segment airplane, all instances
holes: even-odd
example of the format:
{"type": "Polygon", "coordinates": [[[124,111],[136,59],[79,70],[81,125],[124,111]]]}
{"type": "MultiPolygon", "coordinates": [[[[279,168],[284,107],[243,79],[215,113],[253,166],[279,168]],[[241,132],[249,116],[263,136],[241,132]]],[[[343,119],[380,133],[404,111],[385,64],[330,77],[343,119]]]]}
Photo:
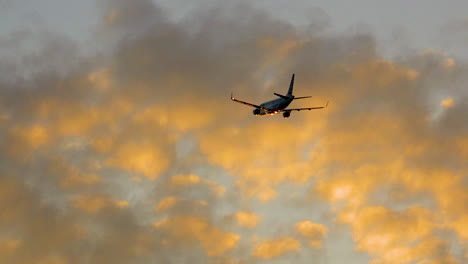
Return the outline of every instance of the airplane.
{"type": "Polygon", "coordinates": [[[295,74],[293,74],[291,79],[290,84],[287,95],[283,95],[276,93],[273,94],[281,98],[278,98],[258,105],[239,100],[233,97],[231,92],[231,100],[240,103],[256,108],[252,112],[256,116],[275,115],[283,112],[283,118],[289,118],[292,111],[297,111],[319,109],[326,108],[328,105],[328,101],[325,106],[316,107],[300,108],[286,108],[293,100],[309,98],[313,96],[294,97],[293,90],[295,74]]]}

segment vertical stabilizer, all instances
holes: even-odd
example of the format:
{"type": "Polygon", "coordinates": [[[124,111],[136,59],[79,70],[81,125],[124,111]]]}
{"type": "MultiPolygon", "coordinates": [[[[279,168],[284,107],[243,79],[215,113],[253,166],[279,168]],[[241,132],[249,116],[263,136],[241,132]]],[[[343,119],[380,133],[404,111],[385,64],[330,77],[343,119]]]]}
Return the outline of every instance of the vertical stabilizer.
{"type": "Polygon", "coordinates": [[[291,80],[287,95],[292,95],[293,91],[294,81],[295,74],[293,74],[291,80]]]}

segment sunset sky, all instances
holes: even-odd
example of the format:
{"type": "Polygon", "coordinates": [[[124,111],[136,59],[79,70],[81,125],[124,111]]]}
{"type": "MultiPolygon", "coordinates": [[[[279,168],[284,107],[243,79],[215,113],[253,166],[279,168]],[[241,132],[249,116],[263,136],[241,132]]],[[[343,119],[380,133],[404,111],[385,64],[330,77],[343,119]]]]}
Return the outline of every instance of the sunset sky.
{"type": "Polygon", "coordinates": [[[0,263],[66,264],[143,263],[249,263],[393,264],[404,263],[433,264],[468,263],[468,14],[468,1],[375,1],[199,0],[96,0],[71,1],[55,0],[0,0],[0,263]],[[294,107],[318,106],[330,102],[327,109],[292,113],[289,119],[278,116],[253,117],[252,108],[229,101],[230,93],[255,104],[274,98],[273,92],[286,93],[292,72],[296,74],[295,95],[314,97],[293,102],[294,107]]]}

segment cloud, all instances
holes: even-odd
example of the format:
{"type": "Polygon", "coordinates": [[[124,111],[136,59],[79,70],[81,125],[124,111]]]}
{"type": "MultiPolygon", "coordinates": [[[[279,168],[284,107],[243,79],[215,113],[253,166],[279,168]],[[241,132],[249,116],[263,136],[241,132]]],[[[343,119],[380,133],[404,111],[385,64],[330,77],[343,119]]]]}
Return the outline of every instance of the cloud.
{"type": "Polygon", "coordinates": [[[300,233],[303,236],[308,238],[309,239],[309,244],[312,248],[321,247],[322,247],[322,241],[325,237],[328,231],[328,229],[324,226],[320,224],[318,224],[308,220],[306,220],[296,223],[295,227],[296,231],[300,233]]]}
{"type": "Polygon", "coordinates": [[[372,252],[384,252],[397,243],[410,243],[416,241],[429,235],[435,227],[432,212],[426,209],[416,207],[410,208],[401,213],[394,212],[384,207],[367,207],[360,211],[351,221],[354,228],[354,236],[357,241],[360,241],[358,245],[358,249],[365,250],[372,252]]]}
{"type": "Polygon", "coordinates": [[[176,241],[168,242],[171,244],[185,243],[182,241],[194,239],[200,242],[205,251],[208,256],[218,256],[222,254],[226,251],[236,246],[240,238],[239,236],[233,233],[224,232],[218,228],[210,225],[205,219],[192,216],[179,216],[164,220],[163,221],[154,223],[154,228],[167,230],[176,241]]]}
{"type": "Polygon", "coordinates": [[[174,187],[186,187],[190,188],[190,185],[198,184],[202,184],[207,185],[210,189],[212,193],[219,197],[223,196],[226,190],[226,188],[225,187],[220,185],[213,181],[203,179],[198,176],[193,174],[188,174],[190,175],[175,175],[171,177],[170,182],[174,187]]]}
{"type": "Polygon", "coordinates": [[[405,247],[395,248],[390,250],[386,253],[384,253],[382,259],[375,260],[371,263],[393,263],[397,262],[406,263],[410,263],[422,259],[422,263],[442,263],[446,264],[451,263],[458,263],[453,257],[451,257],[446,244],[442,241],[435,239],[425,241],[412,248],[405,247]]]}
{"type": "Polygon", "coordinates": [[[262,219],[254,213],[252,212],[236,212],[234,215],[239,225],[248,228],[252,228],[256,227],[259,222],[262,219]]]}
{"type": "Polygon", "coordinates": [[[264,259],[270,259],[278,257],[286,254],[292,252],[298,252],[301,248],[300,242],[291,237],[283,237],[264,241],[257,243],[253,252],[253,256],[264,259]]]}
{"type": "Polygon", "coordinates": [[[445,61],[444,65],[447,69],[451,69],[455,67],[456,65],[455,60],[452,58],[447,58],[445,61]]]}
{"type": "Polygon", "coordinates": [[[4,41],[17,59],[10,57],[0,62],[0,166],[0,203],[3,209],[0,224],[9,228],[0,233],[0,259],[6,263],[56,262],[61,263],[200,263],[229,261],[247,263],[269,260],[305,262],[313,255],[318,261],[342,249],[341,242],[349,231],[353,238],[346,247],[357,249],[354,256],[367,253],[374,263],[410,263],[416,261],[447,263],[462,261],[468,235],[466,231],[466,169],[467,149],[466,61],[435,51],[411,54],[393,59],[385,59],[379,53],[379,45],[371,34],[354,33],[308,32],[252,8],[247,3],[207,4],[195,9],[176,22],[170,19],[169,13],[148,0],[128,1],[98,1],[103,18],[96,31],[96,42],[106,48],[99,54],[85,57],[80,45],[59,35],[25,31],[4,41]],[[280,117],[254,118],[249,108],[228,101],[231,90],[247,101],[258,102],[287,87],[291,72],[296,72],[296,93],[315,96],[309,101],[293,102],[297,106],[320,105],[330,100],[327,110],[296,113],[287,121],[280,117]],[[38,52],[29,53],[17,45],[38,43],[38,52]],[[431,117],[441,106],[445,108],[436,119],[431,117]],[[250,241],[248,237],[267,238],[250,241]]]}
{"type": "Polygon", "coordinates": [[[21,240],[17,239],[3,239],[0,243],[0,256],[4,256],[3,257],[13,254],[17,249],[21,247],[21,240]]]}
{"type": "Polygon", "coordinates": [[[146,177],[153,180],[157,178],[159,174],[165,170],[168,166],[169,161],[167,159],[164,152],[157,148],[158,146],[153,145],[149,142],[143,142],[141,143],[129,143],[119,146],[116,151],[114,156],[107,161],[110,166],[122,168],[134,172],[143,174],[146,177]]]}
{"type": "Polygon", "coordinates": [[[454,106],[454,100],[450,97],[449,97],[445,99],[440,102],[440,106],[444,107],[445,108],[449,108],[454,106]]]}
{"type": "Polygon", "coordinates": [[[88,196],[82,195],[74,198],[73,203],[75,207],[87,213],[96,213],[101,210],[107,207],[122,208],[128,207],[128,202],[126,201],[113,200],[107,197],[99,196],[88,196]]]}
{"type": "Polygon", "coordinates": [[[172,207],[176,204],[177,200],[177,198],[172,196],[169,196],[160,201],[156,208],[157,211],[162,211],[168,209],[172,207]]]}
{"type": "MultiPolygon", "coordinates": [[[[9,227],[8,230],[1,231],[1,243],[0,257],[2,261],[9,262],[32,262],[46,257],[46,255],[63,255],[65,251],[69,250],[76,246],[75,242],[82,237],[83,232],[75,218],[70,215],[64,214],[53,207],[44,203],[39,194],[18,180],[18,177],[11,177],[11,172],[0,178],[1,187],[0,204],[4,209],[0,218],[0,225],[9,227]]],[[[60,258],[67,260],[77,260],[79,256],[72,249],[67,255],[60,258]]]]}
{"type": "Polygon", "coordinates": [[[31,125],[33,126],[19,127],[14,127],[10,130],[9,137],[10,137],[6,147],[11,155],[19,159],[28,159],[31,152],[48,143],[49,139],[49,135],[45,127],[38,125],[31,125]]]}
{"type": "Polygon", "coordinates": [[[263,123],[253,124],[251,126],[241,129],[234,127],[224,127],[210,134],[203,135],[200,142],[202,151],[207,154],[209,160],[214,163],[221,165],[233,174],[240,176],[238,183],[239,186],[249,197],[256,196],[261,200],[266,201],[273,199],[276,195],[273,187],[287,180],[298,182],[304,182],[310,177],[308,163],[303,157],[304,150],[299,147],[307,141],[309,132],[317,129],[320,124],[315,124],[310,128],[306,127],[299,134],[293,125],[280,125],[276,123],[267,121],[263,123]],[[286,146],[282,141],[282,135],[290,135],[292,142],[286,146]],[[282,134],[274,133],[269,133],[262,135],[258,134],[261,130],[274,131],[282,131],[282,134]],[[281,153],[275,153],[278,149],[282,149],[281,153]],[[237,166],[237,164],[242,164],[245,166],[237,166]]]}
{"type": "Polygon", "coordinates": [[[171,183],[175,185],[181,185],[196,184],[200,182],[201,181],[200,177],[199,177],[195,175],[176,175],[171,177],[171,183]]]}

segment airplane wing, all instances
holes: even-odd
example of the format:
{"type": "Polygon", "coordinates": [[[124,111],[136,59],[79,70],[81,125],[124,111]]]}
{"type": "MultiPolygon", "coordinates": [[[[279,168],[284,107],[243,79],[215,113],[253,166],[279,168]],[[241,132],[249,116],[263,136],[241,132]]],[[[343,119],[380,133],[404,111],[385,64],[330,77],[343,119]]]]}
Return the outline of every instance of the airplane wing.
{"type": "Polygon", "coordinates": [[[316,107],[302,108],[298,108],[284,109],[283,112],[297,111],[306,110],[322,109],[327,107],[328,105],[328,101],[327,104],[324,106],[316,107]]]}
{"type": "Polygon", "coordinates": [[[250,106],[260,109],[261,109],[269,111],[270,109],[257,105],[250,103],[237,99],[233,97],[232,92],[231,94],[231,100],[236,102],[244,104],[250,106]]]}

